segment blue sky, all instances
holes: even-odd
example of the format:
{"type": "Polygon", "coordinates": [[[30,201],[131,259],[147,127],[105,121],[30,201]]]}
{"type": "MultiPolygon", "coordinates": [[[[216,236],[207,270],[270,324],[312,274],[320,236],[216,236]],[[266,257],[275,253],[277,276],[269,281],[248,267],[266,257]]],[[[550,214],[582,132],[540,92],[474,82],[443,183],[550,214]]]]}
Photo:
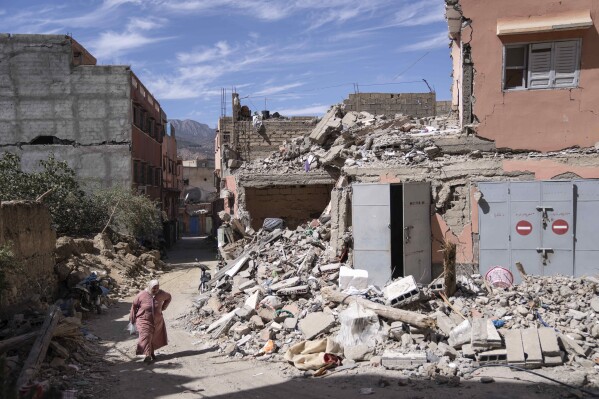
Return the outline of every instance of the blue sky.
{"type": "Polygon", "coordinates": [[[253,110],[267,109],[286,115],[320,115],[332,104],[339,103],[357,88],[362,92],[428,92],[424,79],[436,90],[438,99],[450,99],[451,69],[443,0],[67,0],[0,0],[0,30],[9,33],[39,33],[70,34],[98,59],[98,64],[128,64],[160,102],[169,118],[192,119],[215,126],[221,111],[221,88],[227,89],[227,112],[230,116],[230,90],[235,87],[242,100],[253,110]]]}

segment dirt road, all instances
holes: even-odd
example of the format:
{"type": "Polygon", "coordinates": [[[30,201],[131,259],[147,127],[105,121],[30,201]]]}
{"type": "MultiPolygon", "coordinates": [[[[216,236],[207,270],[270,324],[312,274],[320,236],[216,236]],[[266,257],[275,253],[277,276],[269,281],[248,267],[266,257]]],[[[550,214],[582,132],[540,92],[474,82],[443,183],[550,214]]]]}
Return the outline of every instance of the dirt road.
{"type": "Polygon", "coordinates": [[[366,365],[353,370],[348,370],[323,378],[306,378],[290,365],[257,360],[245,360],[225,357],[218,353],[218,347],[205,347],[191,334],[180,327],[178,319],[186,313],[197,290],[200,271],[189,263],[196,257],[211,267],[215,267],[214,254],[203,239],[184,239],[178,243],[167,259],[174,267],[173,271],[163,275],[160,279],[162,289],[173,294],[173,301],[165,314],[170,344],[158,351],[158,359],[154,364],[146,365],[135,354],[135,339],[125,331],[130,307],[130,300],[113,307],[104,314],[89,321],[89,327],[92,333],[98,336],[105,351],[105,358],[109,365],[104,389],[94,397],[116,399],[149,398],[271,398],[362,398],[361,389],[372,388],[375,398],[434,398],[439,397],[504,398],[536,398],[563,397],[564,390],[544,383],[534,376],[497,369],[485,370],[472,379],[462,381],[458,388],[432,381],[403,381],[400,386],[399,372],[388,371],[366,365]],[[488,384],[480,383],[480,375],[494,376],[496,382],[488,384]]]}

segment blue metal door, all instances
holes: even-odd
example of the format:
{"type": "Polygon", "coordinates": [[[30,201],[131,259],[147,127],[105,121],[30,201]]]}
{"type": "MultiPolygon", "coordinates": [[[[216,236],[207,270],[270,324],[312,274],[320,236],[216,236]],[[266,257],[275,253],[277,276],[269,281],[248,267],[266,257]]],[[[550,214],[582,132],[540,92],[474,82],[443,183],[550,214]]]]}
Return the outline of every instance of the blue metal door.
{"type": "Polygon", "coordinates": [[[199,220],[198,216],[194,216],[190,217],[190,234],[193,235],[199,235],[199,228],[200,228],[199,224],[199,220]]]}

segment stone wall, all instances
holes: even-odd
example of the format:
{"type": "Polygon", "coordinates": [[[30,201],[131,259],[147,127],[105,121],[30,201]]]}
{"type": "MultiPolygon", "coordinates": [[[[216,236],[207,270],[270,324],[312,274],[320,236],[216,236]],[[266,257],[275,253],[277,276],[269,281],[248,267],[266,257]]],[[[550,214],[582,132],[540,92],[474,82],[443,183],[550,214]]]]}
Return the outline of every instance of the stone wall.
{"type": "Polygon", "coordinates": [[[257,130],[253,127],[251,121],[237,121],[233,127],[232,117],[221,118],[219,134],[223,136],[222,145],[228,144],[230,148],[238,152],[241,160],[246,161],[251,161],[269,156],[274,151],[278,151],[280,146],[286,141],[297,137],[308,136],[312,131],[316,124],[316,119],[312,117],[293,117],[289,119],[278,118],[274,118],[263,120],[263,129],[257,130]]]}
{"type": "Polygon", "coordinates": [[[382,114],[392,116],[399,114],[409,115],[415,117],[423,117],[436,115],[436,93],[358,93],[356,94],[350,94],[348,99],[344,99],[345,111],[365,111],[377,115],[382,114]]]}
{"type": "Polygon", "coordinates": [[[55,260],[54,253],[56,242],[56,235],[51,226],[51,217],[48,209],[44,204],[31,201],[11,201],[0,203],[0,245],[10,247],[15,257],[15,262],[6,274],[7,288],[3,290],[0,305],[0,309],[5,309],[10,306],[42,298],[52,300],[57,284],[54,269],[55,260]]]}
{"type": "Polygon", "coordinates": [[[286,221],[286,225],[292,229],[296,228],[300,224],[314,218],[318,218],[327,206],[331,198],[331,193],[332,185],[298,185],[296,186],[278,186],[271,188],[245,188],[245,199],[246,209],[249,213],[251,217],[251,227],[257,230],[261,227],[265,218],[270,217],[282,218],[286,221]]]}

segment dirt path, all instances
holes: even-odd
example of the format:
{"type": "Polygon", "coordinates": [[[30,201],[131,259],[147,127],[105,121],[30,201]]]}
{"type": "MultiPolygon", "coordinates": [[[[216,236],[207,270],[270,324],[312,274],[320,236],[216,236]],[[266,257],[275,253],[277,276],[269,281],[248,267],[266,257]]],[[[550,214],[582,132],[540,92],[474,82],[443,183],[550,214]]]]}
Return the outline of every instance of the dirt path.
{"type": "Polygon", "coordinates": [[[413,381],[405,385],[398,385],[400,373],[366,366],[318,379],[302,377],[296,370],[286,364],[255,360],[245,360],[223,357],[216,347],[205,347],[191,334],[178,326],[178,318],[186,313],[193,297],[196,293],[200,270],[189,264],[195,257],[214,268],[213,253],[208,249],[205,241],[198,239],[187,239],[179,242],[167,261],[174,265],[174,270],[163,275],[160,280],[162,288],[173,295],[173,301],[165,314],[170,344],[158,351],[158,359],[153,365],[145,365],[135,354],[135,339],[125,331],[130,307],[130,299],[111,308],[103,315],[90,320],[89,329],[101,339],[109,369],[104,390],[94,397],[115,399],[150,398],[270,398],[362,398],[361,388],[372,388],[376,398],[411,398],[462,397],[466,395],[472,398],[505,399],[507,391],[511,398],[537,398],[558,397],[565,392],[553,386],[548,386],[528,374],[518,375],[521,381],[515,381],[511,372],[497,369],[485,370],[483,375],[495,376],[496,383],[481,384],[478,377],[462,382],[457,388],[431,381],[413,381]]]}

